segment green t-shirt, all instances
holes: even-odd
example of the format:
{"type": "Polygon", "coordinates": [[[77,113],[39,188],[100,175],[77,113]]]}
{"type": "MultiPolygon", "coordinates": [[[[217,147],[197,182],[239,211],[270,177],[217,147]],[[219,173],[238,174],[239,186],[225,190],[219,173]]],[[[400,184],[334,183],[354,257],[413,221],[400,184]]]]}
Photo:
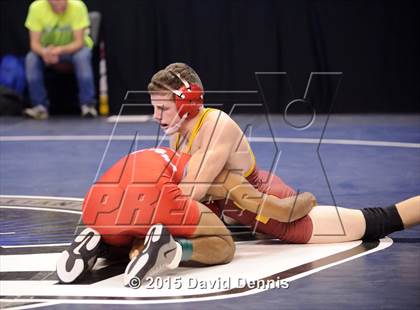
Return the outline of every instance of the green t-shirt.
{"type": "MultiPolygon", "coordinates": [[[[52,45],[57,46],[67,45],[73,41],[73,31],[88,27],[90,25],[87,8],[83,2],[79,0],[68,0],[66,11],[62,14],[55,13],[47,0],[36,0],[30,5],[28,15],[25,23],[25,27],[34,32],[41,32],[41,42],[42,46],[52,45]]],[[[85,31],[85,38],[84,36],[85,45],[90,48],[93,46],[93,41],[89,36],[87,31],[85,31]]]]}

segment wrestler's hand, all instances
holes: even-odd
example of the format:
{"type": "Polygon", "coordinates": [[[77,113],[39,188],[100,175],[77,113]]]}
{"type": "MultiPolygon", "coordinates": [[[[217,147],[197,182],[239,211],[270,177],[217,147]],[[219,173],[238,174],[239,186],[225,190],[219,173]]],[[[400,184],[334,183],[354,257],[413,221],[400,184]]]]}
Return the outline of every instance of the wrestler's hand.
{"type": "Polygon", "coordinates": [[[317,205],[317,201],[315,196],[311,193],[309,192],[305,192],[302,194],[305,194],[306,200],[307,198],[309,204],[313,207],[315,207],[317,205]]]}
{"type": "Polygon", "coordinates": [[[308,214],[313,207],[317,205],[317,202],[315,197],[312,193],[308,192],[303,192],[296,196],[291,197],[289,198],[295,199],[293,210],[291,211],[291,215],[292,221],[296,220],[308,214]]]}
{"type": "Polygon", "coordinates": [[[132,246],[132,247],[129,253],[129,259],[131,260],[135,257],[139,255],[142,251],[144,247],[144,239],[140,239],[136,238],[133,243],[132,246]]]}
{"type": "Polygon", "coordinates": [[[261,210],[261,215],[274,219],[280,222],[292,222],[297,220],[307,215],[316,204],[316,199],[314,195],[308,192],[304,192],[296,196],[293,196],[281,199],[272,195],[267,195],[261,210]]]}

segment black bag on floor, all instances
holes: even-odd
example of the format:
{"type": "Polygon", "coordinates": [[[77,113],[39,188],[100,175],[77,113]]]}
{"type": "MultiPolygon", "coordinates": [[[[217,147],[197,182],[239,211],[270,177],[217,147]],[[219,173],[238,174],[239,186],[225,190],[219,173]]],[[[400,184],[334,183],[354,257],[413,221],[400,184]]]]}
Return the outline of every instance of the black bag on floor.
{"type": "Polygon", "coordinates": [[[1,85],[0,86],[0,116],[10,116],[21,115],[24,106],[22,97],[15,91],[1,85]]]}

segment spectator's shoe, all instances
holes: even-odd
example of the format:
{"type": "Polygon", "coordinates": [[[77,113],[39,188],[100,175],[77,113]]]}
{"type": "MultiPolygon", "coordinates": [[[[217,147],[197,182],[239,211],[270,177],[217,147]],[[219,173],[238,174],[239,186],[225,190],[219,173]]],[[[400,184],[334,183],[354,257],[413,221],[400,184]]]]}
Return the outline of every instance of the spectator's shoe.
{"type": "Polygon", "coordinates": [[[93,118],[97,117],[98,114],[97,111],[94,106],[82,105],[81,108],[81,116],[87,118],[93,118]]]}
{"type": "Polygon", "coordinates": [[[139,288],[141,284],[141,281],[149,277],[158,275],[165,271],[177,268],[181,260],[182,252],[182,248],[180,244],[175,241],[169,231],[161,224],[156,224],[149,229],[144,242],[144,248],[140,255],[133,258],[126,267],[124,277],[124,285],[133,288],[139,288]]]}
{"type": "Polygon", "coordinates": [[[95,263],[99,253],[100,252],[101,238],[100,234],[91,228],[85,228],[73,241],[69,248],[62,252],[56,264],[56,272],[61,283],[71,283],[77,281],[91,269],[95,263]]]}
{"type": "Polygon", "coordinates": [[[48,111],[47,110],[44,106],[40,105],[36,105],[35,107],[31,108],[27,108],[23,110],[23,114],[28,117],[35,119],[42,120],[48,119],[49,115],[48,111]]]}

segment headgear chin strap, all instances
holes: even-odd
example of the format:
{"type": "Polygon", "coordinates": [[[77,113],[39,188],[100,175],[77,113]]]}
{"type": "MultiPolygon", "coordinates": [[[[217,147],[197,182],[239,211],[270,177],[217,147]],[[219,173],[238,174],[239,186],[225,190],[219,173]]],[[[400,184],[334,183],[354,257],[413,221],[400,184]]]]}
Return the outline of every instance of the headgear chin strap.
{"type": "Polygon", "coordinates": [[[177,121],[174,125],[169,127],[165,130],[165,134],[169,136],[175,134],[179,129],[185,120],[187,119],[188,115],[189,114],[184,114],[179,121],[177,121]]]}
{"type": "Polygon", "coordinates": [[[169,72],[178,78],[183,84],[183,86],[177,90],[168,89],[175,94],[175,101],[179,116],[182,118],[186,115],[186,119],[190,119],[194,117],[199,113],[200,109],[203,105],[203,91],[199,85],[195,83],[190,83],[181,77],[179,73],[169,70],[169,72]]]}

